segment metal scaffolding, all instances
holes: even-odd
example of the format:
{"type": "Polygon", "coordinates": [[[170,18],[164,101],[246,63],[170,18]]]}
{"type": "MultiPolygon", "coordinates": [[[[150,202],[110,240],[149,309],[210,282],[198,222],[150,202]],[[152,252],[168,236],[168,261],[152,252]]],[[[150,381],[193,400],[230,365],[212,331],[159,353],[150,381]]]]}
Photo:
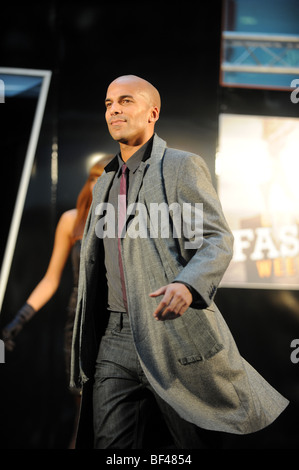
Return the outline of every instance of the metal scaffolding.
{"type": "Polygon", "coordinates": [[[223,54],[221,68],[221,72],[246,72],[259,73],[282,74],[290,74],[299,75],[299,36],[295,35],[265,34],[224,31],[222,34],[223,46],[223,54]],[[295,54],[288,54],[291,50],[296,51],[295,54]]]}

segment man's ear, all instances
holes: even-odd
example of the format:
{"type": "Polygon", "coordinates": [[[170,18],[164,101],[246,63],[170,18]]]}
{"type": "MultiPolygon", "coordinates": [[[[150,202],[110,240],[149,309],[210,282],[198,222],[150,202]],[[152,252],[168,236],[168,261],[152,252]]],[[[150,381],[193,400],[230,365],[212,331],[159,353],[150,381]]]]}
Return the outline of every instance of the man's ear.
{"type": "Polygon", "coordinates": [[[159,117],[159,108],[157,107],[153,107],[151,113],[149,117],[148,122],[151,123],[151,122],[154,123],[157,121],[158,121],[159,117]]]}

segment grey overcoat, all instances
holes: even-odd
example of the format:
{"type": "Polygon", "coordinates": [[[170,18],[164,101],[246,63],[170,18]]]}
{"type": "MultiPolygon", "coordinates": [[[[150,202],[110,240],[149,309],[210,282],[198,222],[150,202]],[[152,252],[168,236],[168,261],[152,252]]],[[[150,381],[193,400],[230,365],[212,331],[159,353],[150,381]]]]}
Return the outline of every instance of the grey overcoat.
{"type": "MultiPolygon", "coordinates": [[[[151,230],[151,236],[141,237],[126,236],[122,241],[122,246],[129,313],[136,349],[145,373],[156,392],[186,420],[206,429],[239,434],[251,433],[261,429],[273,422],[284,409],[288,403],[240,354],[229,329],[213,300],[218,286],[232,256],[233,238],[225,220],[218,197],[213,187],[206,165],[201,157],[178,150],[167,148],[165,142],[155,134],[151,156],[141,163],[127,205],[138,202],[150,212],[150,205],[154,203],[199,203],[203,203],[203,241],[198,249],[187,247],[184,233],[178,238],[171,233],[168,238],[151,230]],[[160,298],[149,298],[149,293],[175,280],[187,283],[197,291],[206,304],[206,308],[189,308],[179,319],[157,322],[152,315],[160,298]]],[[[107,295],[103,256],[103,244],[100,236],[98,223],[103,215],[98,205],[107,201],[109,189],[115,175],[115,161],[111,161],[94,188],[93,201],[88,218],[82,243],[78,301],[73,338],[72,371],[72,384],[87,383],[93,375],[94,365],[103,328],[107,295]]],[[[130,223],[134,223],[134,213],[130,218],[130,223]]]]}

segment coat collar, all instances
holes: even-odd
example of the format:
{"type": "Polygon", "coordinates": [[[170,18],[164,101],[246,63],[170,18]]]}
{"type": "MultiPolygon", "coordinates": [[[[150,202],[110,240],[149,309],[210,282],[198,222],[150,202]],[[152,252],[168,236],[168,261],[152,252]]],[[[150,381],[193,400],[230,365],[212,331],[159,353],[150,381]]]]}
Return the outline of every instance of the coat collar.
{"type": "MultiPolygon", "coordinates": [[[[137,199],[138,195],[143,179],[145,173],[149,166],[158,178],[158,172],[161,178],[161,164],[163,155],[166,148],[166,142],[160,138],[157,134],[154,134],[152,145],[149,145],[137,170],[134,185],[131,192],[128,204],[134,203],[137,199]]],[[[107,201],[110,188],[114,177],[119,167],[117,154],[112,161],[106,166],[104,171],[94,188],[94,198],[96,203],[107,201]]]]}
{"type": "MultiPolygon", "coordinates": [[[[145,152],[144,153],[142,160],[143,162],[150,158],[152,151],[155,146],[154,143],[158,144],[158,140],[162,141],[163,142],[157,135],[158,134],[154,134],[154,135],[150,140],[149,144],[145,152]]],[[[119,161],[118,157],[118,153],[109,163],[105,168],[105,172],[108,173],[112,171],[114,172],[118,170],[119,166],[119,161]]]]}

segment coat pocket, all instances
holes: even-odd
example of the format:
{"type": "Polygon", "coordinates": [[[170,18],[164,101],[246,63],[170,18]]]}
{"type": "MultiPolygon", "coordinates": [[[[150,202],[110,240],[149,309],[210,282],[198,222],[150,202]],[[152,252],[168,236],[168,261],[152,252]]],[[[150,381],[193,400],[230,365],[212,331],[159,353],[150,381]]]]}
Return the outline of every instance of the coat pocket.
{"type": "Polygon", "coordinates": [[[215,331],[212,328],[203,310],[188,309],[180,318],[172,320],[165,321],[165,327],[171,344],[177,359],[182,365],[186,365],[192,363],[209,359],[225,347],[220,342],[215,331]]]}

